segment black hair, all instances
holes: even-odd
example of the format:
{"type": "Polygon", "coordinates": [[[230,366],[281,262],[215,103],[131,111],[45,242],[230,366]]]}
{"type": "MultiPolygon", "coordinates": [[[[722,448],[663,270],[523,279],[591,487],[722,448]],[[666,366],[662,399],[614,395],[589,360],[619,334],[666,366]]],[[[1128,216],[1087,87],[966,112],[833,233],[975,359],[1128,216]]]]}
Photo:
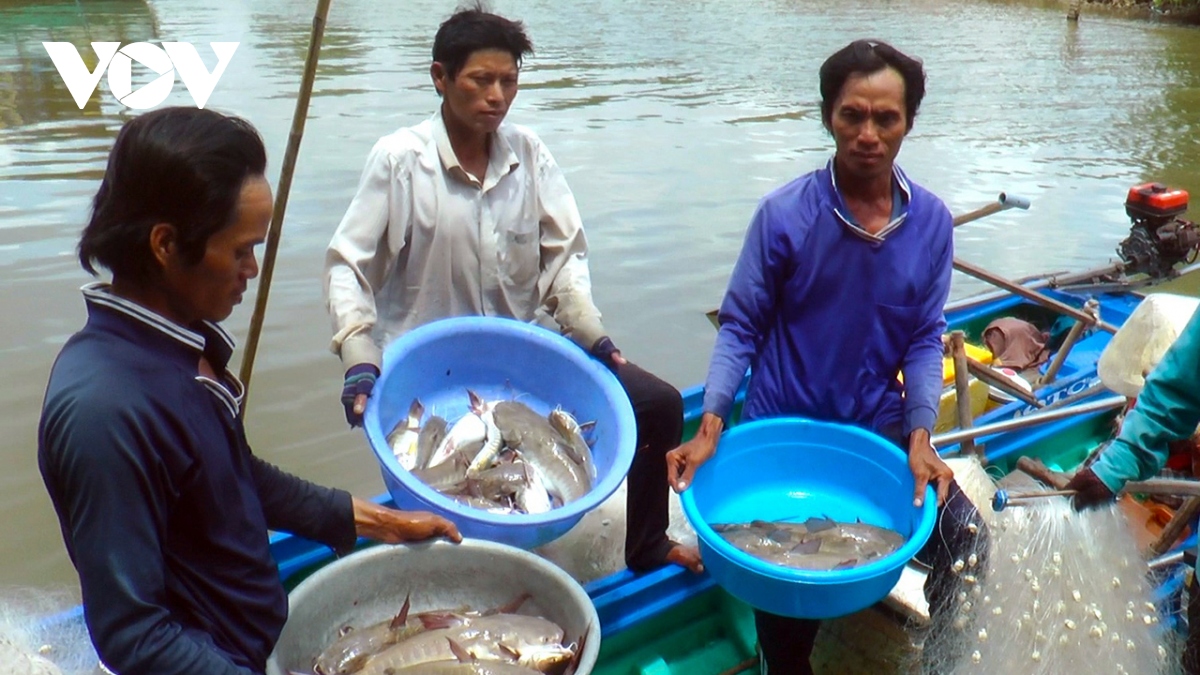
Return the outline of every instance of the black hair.
{"type": "Polygon", "coordinates": [[[168,107],[139,115],[122,126],[110,153],[103,180],[94,198],[91,215],[77,248],[82,267],[95,276],[97,264],[126,280],[141,284],[153,279],[156,270],[149,249],[149,233],[157,223],[170,223],[177,232],[179,249],[185,264],[197,264],[202,258],[210,236],[232,223],[245,179],[263,175],[266,165],[266,150],[257,129],[243,119],[209,110],[186,107],[168,107]]]}
{"type": "Polygon", "coordinates": [[[823,64],[819,70],[822,121],[829,129],[834,104],[841,92],[847,79],[854,74],[869,75],[889,67],[896,69],[905,81],[906,128],[910,131],[925,93],[925,74],[921,62],[904,54],[885,42],[864,39],[855,41],[831,55],[823,64]]]}
{"type": "Polygon", "coordinates": [[[441,63],[450,79],[455,78],[465,65],[471,54],[481,50],[495,49],[509,52],[519,68],[524,56],[533,52],[532,44],[526,33],[522,22],[511,20],[486,11],[478,1],[474,6],[461,9],[441,24],[435,36],[432,52],[433,61],[441,63]]]}

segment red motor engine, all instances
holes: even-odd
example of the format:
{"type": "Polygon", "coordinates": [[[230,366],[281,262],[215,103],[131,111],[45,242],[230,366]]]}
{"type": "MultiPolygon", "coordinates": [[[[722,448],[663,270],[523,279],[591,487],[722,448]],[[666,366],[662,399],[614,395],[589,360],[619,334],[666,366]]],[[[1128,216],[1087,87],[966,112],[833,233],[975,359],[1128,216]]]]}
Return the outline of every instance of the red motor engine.
{"type": "Polygon", "coordinates": [[[1126,266],[1126,273],[1145,273],[1155,277],[1169,276],[1177,263],[1192,260],[1200,243],[1200,234],[1195,223],[1178,217],[1187,211],[1189,195],[1186,190],[1169,188],[1162,183],[1146,183],[1130,187],[1125,204],[1126,210],[1133,223],[1130,235],[1120,244],[1118,251],[1126,266]]]}

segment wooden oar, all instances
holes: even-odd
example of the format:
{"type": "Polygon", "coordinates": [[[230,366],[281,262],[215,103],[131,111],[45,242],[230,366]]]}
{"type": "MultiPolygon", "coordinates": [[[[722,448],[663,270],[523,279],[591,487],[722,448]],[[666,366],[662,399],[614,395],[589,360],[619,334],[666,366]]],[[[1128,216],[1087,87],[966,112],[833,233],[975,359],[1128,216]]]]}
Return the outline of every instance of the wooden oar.
{"type": "Polygon", "coordinates": [[[1111,324],[1095,318],[1083,311],[989,272],[955,257],[953,261],[954,269],[997,286],[1036,303],[1111,333],[1116,333],[1117,328],[1111,324]]]}
{"type": "MultiPolygon", "coordinates": [[[[1048,308],[1076,319],[1087,325],[1094,325],[1110,333],[1116,333],[1116,327],[1073,307],[1013,281],[1009,280],[955,257],[953,261],[954,269],[1042,305],[1048,308]]],[[[1018,197],[1012,197],[1001,192],[997,201],[984,207],[954,218],[955,227],[1009,208],[1029,209],[1029,201],[1018,197]]]]}
{"type": "Polygon", "coordinates": [[[284,158],[271,221],[265,245],[258,292],[247,339],[239,376],[245,390],[241,405],[244,416],[247,402],[251,375],[264,318],[279,240],[298,153],[303,133],[330,4],[332,0],[319,0],[313,20],[310,42],[299,94],[296,103],[289,139],[284,158]]]}
{"type": "Polygon", "coordinates": [[[1018,208],[1027,211],[1031,202],[1026,198],[1001,192],[997,200],[980,208],[953,218],[953,226],[956,227],[994,214],[1010,208],[1018,208]]]}

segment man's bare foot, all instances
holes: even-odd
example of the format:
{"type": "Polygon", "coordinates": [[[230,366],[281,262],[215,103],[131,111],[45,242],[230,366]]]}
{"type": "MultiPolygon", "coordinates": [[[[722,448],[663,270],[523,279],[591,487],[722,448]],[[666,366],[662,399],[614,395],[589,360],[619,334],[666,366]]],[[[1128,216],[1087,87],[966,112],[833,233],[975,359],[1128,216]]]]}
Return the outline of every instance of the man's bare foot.
{"type": "Polygon", "coordinates": [[[704,566],[697,548],[684,546],[683,544],[675,544],[668,553],[666,557],[668,562],[687,568],[694,573],[699,574],[704,572],[704,566]]]}

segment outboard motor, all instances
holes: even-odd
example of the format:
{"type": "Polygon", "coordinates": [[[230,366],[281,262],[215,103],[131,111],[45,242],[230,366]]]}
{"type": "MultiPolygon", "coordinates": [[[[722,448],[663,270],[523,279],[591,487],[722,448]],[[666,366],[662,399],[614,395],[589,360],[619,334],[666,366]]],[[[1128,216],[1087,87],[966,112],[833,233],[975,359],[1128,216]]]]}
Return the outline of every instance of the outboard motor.
{"type": "Polygon", "coordinates": [[[1186,190],[1172,189],[1161,183],[1145,183],[1130,188],[1125,205],[1127,213],[1133,222],[1130,234],[1118,247],[1118,253],[1126,265],[1125,274],[1143,273],[1158,278],[1170,276],[1174,265],[1180,262],[1192,262],[1200,243],[1200,234],[1195,223],[1177,217],[1187,211],[1189,195],[1186,190]]]}

